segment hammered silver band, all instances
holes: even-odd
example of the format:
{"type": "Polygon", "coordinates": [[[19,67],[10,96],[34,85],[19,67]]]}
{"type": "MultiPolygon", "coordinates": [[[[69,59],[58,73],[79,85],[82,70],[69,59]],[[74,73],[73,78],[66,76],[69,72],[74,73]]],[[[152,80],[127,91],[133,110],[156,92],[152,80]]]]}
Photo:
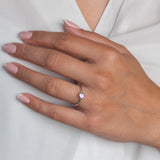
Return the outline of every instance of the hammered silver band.
{"type": "Polygon", "coordinates": [[[77,107],[81,101],[85,96],[84,92],[82,90],[82,85],[78,84],[79,85],[81,89],[79,95],[78,94],[79,98],[79,99],[77,103],[73,105],[77,107]]]}

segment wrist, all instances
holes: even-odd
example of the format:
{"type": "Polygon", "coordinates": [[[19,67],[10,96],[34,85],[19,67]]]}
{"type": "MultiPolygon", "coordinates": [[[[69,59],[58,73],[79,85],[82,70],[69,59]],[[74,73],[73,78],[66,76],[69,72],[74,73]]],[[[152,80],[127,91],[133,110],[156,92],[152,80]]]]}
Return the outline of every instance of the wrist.
{"type": "Polygon", "coordinates": [[[147,112],[147,117],[145,112],[144,114],[144,128],[141,129],[141,136],[144,138],[141,138],[140,143],[154,147],[159,148],[160,148],[160,87],[159,87],[155,85],[154,89],[150,91],[148,91],[149,93],[149,95],[147,99],[146,100],[147,112]]]}

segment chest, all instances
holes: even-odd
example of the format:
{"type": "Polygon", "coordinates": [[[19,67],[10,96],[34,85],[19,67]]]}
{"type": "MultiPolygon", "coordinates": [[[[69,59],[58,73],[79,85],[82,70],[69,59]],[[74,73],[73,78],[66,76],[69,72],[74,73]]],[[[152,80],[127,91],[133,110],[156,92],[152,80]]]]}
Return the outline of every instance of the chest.
{"type": "Polygon", "coordinates": [[[104,11],[108,4],[109,0],[99,0],[101,1],[95,0],[76,0],[76,2],[80,9],[86,21],[90,27],[92,31],[95,29],[99,21],[102,16],[104,11]]]}

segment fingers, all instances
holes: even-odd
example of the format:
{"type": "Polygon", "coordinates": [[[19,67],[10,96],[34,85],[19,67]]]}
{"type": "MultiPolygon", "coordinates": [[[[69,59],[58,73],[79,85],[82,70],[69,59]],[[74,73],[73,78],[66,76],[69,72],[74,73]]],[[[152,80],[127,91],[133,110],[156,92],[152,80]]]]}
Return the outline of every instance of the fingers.
{"type": "Polygon", "coordinates": [[[50,95],[63,100],[67,101],[71,103],[76,104],[79,98],[78,95],[79,91],[80,93],[80,88],[79,86],[64,80],[48,76],[38,72],[32,70],[24,66],[14,62],[12,63],[8,63],[5,65],[5,69],[13,76],[18,79],[23,81],[44,92],[50,95]]]}
{"type": "Polygon", "coordinates": [[[10,44],[5,45],[4,50],[5,51],[11,55],[18,58],[26,60],[41,66],[45,68],[65,76],[69,78],[80,82],[84,84],[84,83],[89,84],[89,79],[90,67],[89,63],[84,62],[73,57],[56,50],[52,49],[48,49],[40,47],[33,46],[25,44],[12,43],[10,44]]]}
{"type": "MultiPolygon", "coordinates": [[[[117,43],[110,40],[105,37],[98,34],[97,33],[84,30],[77,27],[72,27],[73,25],[70,26],[69,23],[70,25],[70,21],[67,20],[67,23],[64,23],[65,31],[69,33],[71,33],[78,36],[85,38],[101,43],[108,45],[116,49],[120,52],[124,53],[128,53],[129,51],[123,46],[117,43]]],[[[71,23],[73,24],[72,21],[71,23]]]]}
{"type": "Polygon", "coordinates": [[[85,115],[81,112],[77,110],[70,108],[54,104],[50,103],[47,102],[40,99],[39,98],[27,93],[23,93],[23,94],[18,96],[18,99],[22,102],[27,106],[37,112],[49,117],[50,118],[57,121],[67,124],[80,129],[85,129],[86,119],[85,115]]]}
{"type": "Polygon", "coordinates": [[[60,50],[75,57],[85,60],[92,61],[96,61],[99,57],[101,53],[101,48],[104,47],[99,44],[99,45],[93,41],[65,32],[55,32],[37,31],[30,31],[32,32],[22,33],[20,35],[21,39],[26,43],[43,47],[60,50]],[[32,36],[26,39],[26,34],[28,34],[31,33],[32,36]]]}

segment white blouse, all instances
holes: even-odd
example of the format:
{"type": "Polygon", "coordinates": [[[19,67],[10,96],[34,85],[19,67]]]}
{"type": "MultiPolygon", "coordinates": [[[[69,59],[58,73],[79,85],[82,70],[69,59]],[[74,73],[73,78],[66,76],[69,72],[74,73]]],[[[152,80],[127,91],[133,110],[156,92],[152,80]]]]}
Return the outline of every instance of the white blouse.
{"type": "MultiPolygon", "coordinates": [[[[37,113],[25,106],[16,99],[17,94],[24,92],[28,92],[42,99],[52,103],[56,103],[68,107],[72,107],[71,104],[55,98],[48,95],[25,83],[10,76],[3,68],[3,63],[15,61],[22,64],[32,69],[48,75],[68,80],[68,79],[62,76],[26,61],[12,57],[0,50],[0,130],[0,160],[108,160],[160,160],[160,153],[158,149],[147,146],[134,143],[120,143],[107,140],[98,137],[91,134],[61,123],[37,113]]],[[[139,61],[147,74],[157,85],[160,85],[160,0],[110,0],[95,30],[98,33],[110,39],[126,46],[139,61]]],[[[0,41],[1,45],[12,42],[22,42],[18,39],[17,34],[22,31],[35,30],[57,31],[60,32],[64,32],[62,19],[67,19],[72,21],[84,29],[91,31],[80,10],[75,0],[0,0],[0,41]]]]}

